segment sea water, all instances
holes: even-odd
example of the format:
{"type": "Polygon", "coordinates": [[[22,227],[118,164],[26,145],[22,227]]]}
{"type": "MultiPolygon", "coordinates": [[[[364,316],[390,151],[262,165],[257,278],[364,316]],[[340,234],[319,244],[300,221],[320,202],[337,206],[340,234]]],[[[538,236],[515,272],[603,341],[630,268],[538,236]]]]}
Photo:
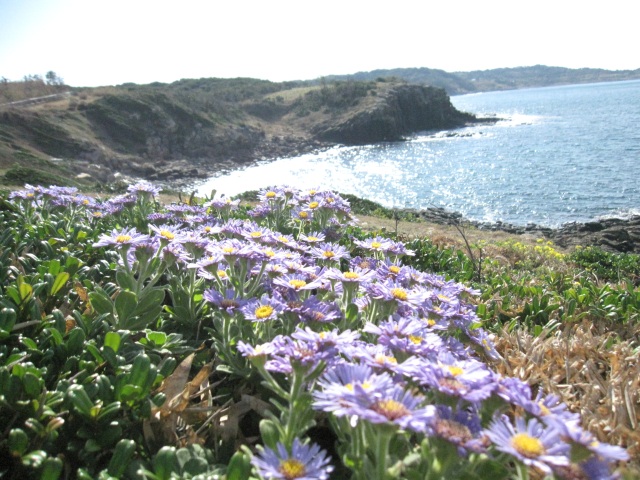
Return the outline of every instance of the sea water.
{"type": "Polygon", "coordinates": [[[352,147],[341,146],[311,154],[262,162],[250,167],[210,178],[196,186],[199,193],[210,194],[212,190],[229,195],[276,185],[289,185],[300,188],[323,188],[355,195],[378,202],[388,207],[415,208],[442,207],[478,221],[555,226],[574,221],[587,221],[602,217],[640,214],[640,81],[628,81],[539,88],[455,96],[450,99],[456,108],[482,116],[494,116],[501,119],[493,124],[478,125],[447,131],[417,133],[404,141],[352,147]]]}

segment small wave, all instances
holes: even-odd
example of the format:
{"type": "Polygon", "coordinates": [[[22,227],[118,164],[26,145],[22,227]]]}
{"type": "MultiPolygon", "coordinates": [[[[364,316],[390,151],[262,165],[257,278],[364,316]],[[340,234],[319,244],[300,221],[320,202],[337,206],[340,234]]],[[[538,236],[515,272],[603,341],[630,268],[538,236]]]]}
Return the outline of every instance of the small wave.
{"type": "Polygon", "coordinates": [[[408,141],[411,143],[421,143],[454,139],[465,138],[478,138],[490,135],[483,131],[472,129],[465,129],[463,130],[451,130],[439,132],[427,135],[416,135],[408,141]]]}
{"type": "Polygon", "coordinates": [[[640,208],[630,208],[624,209],[617,210],[613,212],[598,216],[596,220],[603,220],[616,219],[629,220],[630,218],[640,216],[640,208]]]}
{"type": "Polygon", "coordinates": [[[510,127],[528,125],[532,125],[542,123],[544,117],[540,115],[535,115],[515,113],[506,113],[496,115],[503,120],[501,120],[496,123],[496,126],[510,127]]]}

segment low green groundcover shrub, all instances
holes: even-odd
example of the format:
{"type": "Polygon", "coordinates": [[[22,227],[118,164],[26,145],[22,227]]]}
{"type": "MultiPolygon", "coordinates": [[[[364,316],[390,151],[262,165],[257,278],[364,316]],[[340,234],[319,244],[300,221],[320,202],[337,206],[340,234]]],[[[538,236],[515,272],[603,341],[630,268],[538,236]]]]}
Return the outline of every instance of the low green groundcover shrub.
{"type": "Polygon", "coordinates": [[[490,365],[500,359],[471,302],[478,291],[411,265],[414,252],[403,243],[379,236],[368,236],[350,225],[350,204],[333,192],[273,188],[258,192],[259,204],[250,210],[239,208],[237,199],[211,198],[197,204],[160,205],[154,200],[160,189],[142,181],[120,196],[104,200],[86,197],[67,187],[27,187],[2,202],[0,240],[0,475],[6,478],[149,478],[228,478],[478,479],[523,478],[539,474],[564,478],[609,478],[616,463],[629,459],[623,448],[598,442],[560,400],[517,379],[498,375],[490,365]]]}

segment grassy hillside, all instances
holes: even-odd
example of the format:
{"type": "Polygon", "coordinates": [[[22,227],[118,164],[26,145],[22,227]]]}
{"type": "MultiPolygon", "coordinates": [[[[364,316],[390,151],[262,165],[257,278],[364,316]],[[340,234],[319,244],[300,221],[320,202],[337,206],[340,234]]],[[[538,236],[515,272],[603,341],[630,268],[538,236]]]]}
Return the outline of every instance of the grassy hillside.
{"type": "Polygon", "coordinates": [[[456,112],[443,90],[388,81],[353,81],[306,84],[295,82],[276,83],[267,81],[240,78],[182,80],[169,84],[155,83],[148,85],[127,84],[114,87],[71,89],[67,95],[47,98],[39,102],[0,105],[0,173],[9,184],[30,171],[41,180],[46,162],[58,161],[63,179],[56,178],[54,183],[111,182],[120,176],[170,182],[210,175],[212,169],[230,169],[258,159],[292,155],[337,143],[372,142],[399,138],[414,131],[435,128],[450,128],[474,119],[456,112]]]}

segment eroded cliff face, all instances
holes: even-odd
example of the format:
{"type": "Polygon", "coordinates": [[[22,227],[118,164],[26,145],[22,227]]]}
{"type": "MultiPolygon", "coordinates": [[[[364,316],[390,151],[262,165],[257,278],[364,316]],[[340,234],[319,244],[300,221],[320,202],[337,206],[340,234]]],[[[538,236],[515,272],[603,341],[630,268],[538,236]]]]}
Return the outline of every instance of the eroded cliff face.
{"type": "Polygon", "coordinates": [[[475,116],[458,111],[454,108],[444,90],[433,87],[414,85],[396,85],[379,94],[376,101],[365,110],[356,110],[342,120],[325,122],[317,126],[313,132],[320,140],[352,145],[401,140],[408,135],[419,131],[448,129],[462,126],[476,120],[475,116]]]}

